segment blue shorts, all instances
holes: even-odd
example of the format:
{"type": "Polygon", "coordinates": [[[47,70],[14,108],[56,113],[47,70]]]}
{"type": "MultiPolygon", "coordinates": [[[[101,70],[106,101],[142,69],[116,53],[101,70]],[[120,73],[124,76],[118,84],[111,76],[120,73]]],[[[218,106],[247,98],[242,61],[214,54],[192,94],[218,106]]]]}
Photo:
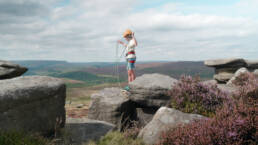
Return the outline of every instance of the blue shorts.
{"type": "Polygon", "coordinates": [[[131,70],[135,68],[135,66],[136,58],[128,58],[127,61],[127,70],[131,70]]]}

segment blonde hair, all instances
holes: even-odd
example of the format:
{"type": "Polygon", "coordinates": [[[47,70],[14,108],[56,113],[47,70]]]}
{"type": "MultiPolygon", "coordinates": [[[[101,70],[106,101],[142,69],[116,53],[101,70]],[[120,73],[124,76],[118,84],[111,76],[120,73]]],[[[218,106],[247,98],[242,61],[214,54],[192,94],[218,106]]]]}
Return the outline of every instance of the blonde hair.
{"type": "Polygon", "coordinates": [[[130,35],[132,35],[132,31],[129,29],[128,29],[123,33],[123,37],[127,37],[129,34],[129,37],[133,37],[130,35]]]}

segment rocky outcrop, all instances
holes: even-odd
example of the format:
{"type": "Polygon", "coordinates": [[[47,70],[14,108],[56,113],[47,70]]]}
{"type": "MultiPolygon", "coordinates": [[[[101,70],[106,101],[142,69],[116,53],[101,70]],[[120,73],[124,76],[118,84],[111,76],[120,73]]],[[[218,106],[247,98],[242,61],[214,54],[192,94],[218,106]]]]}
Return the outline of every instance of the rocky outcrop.
{"type": "Polygon", "coordinates": [[[191,121],[200,119],[204,118],[203,116],[195,114],[188,114],[171,108],[161,107],[156,113],[153,118],[140,132],[138,136],[138,137],[142,138],[145,143],[149,145],[156,144],[159,142],[160,136],[164,131],[174,128],[181,124],[183,124],[190,123],[191,121]]]}
{"type": "Polygon", "coordinates": [[[7,61],[4,61],[0,60],[0,80],[13,78],[16,77],[20,76],[25,73],[28,69],[17,64],[12,63],[7,61]]]}
{"type": "Polygon", "coordinates": [[[208,60],[203,63],[207,66],[216,68],[215,69],[215,72],[214,79],[218,81],[220,83],[226,83],[233,77],[234,77],[235,72],[239,69],[243,67],[247,68],[247,70],[251,72],[256,69],[258,69],[258,61],[245,60],[240,58],[229,58],[231,59],[226,59],[208,60]]]}
{"type": "Polygon", "coordinates": [[[20,77],[12,79],[4,80],[0,81],[0,129],[9,130],[21,130],[31,132],[36,132],[44,135],[48,135],[53,133],[57,129],[64,126],[65,122],[65,107],[64,109],[66,94],[66,86],[61,80],[49,77],[37,76],[31,77],[20,77]]]}
{"type": "Polygon", "coordinates": [[[88,117],[91,119],[100,120],[115,124],[119,130],[123,130],[124,127],[130,126],[130,122],[134,121],[138,121],[140,127],[144,126],[151,120],[153,116],[159,108],[159,107],[164,106],[169,102],[170,98],[168,94],[168,90],[172,88],[177,81],[171,77],[159,74],[146,74],[139,77],[136,80],[129,84],[130,88],[130,91],[126,93],[122,90],[118,88],[107,88],[96,93],[91,96],[92,100],[89,110],[88,117]]]}
{"type": "Polygon", "coordinates": [[[108,122],[116,125],[119,130],[123,130],[124,127],[128,125],[129,122],[136,119],[136,109],[134,105],[129,99],[126,93],[124,93],[121,89],[117,88],[106,88],[91,96],[92,101],[90,107],[89,106],[88,118],[96,120],[100,120],[108,122]]]}
{"type": "Polygon", "coordinates": [[[153,74],[145,74],[141,76],[136,78],[133,82],[129,83],[130,88],[131,88],[129,92],[130,92],[129,98],[134,102],[135,102],[137,109],[137,117],[141,126],[145,126],[152,118],[156,111],[162,106],[166,106],[170,100],[170,96],[168,94],[168,90],[169,90],[174,86],[177,81],[177,80],[165,75],[155,73],[153,74]]]}
{"type": "Polygon", "coordinates": [[[81,145],[79,144],[85,143],[92,140],[99,140],[99,139],[110,131],[112,131],[115,127],[115,125],[102,121],[92,120],[85,118],[69,118],[66,120],[65,133],[66,134],[67,134],[65,141],[66,144],[81,145]]]}

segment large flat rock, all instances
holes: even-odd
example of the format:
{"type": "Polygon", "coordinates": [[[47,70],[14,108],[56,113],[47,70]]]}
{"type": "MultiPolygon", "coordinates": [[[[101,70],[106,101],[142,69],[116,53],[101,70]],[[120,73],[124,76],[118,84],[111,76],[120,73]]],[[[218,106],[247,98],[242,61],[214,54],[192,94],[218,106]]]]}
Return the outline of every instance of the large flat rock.
{"type": "Polygon", "coordinates": [[[161,107],[156,113],[153,118],[140,132],[138,136],[139,137],[141,137],[146,144],[150,145],[157,144],[160,140],[161,134],[166,131],[170,129],[178,127],[178,125],[182,124],[186,124],[191,122],[191,121],[200,119],[204,118],[203,116],[195,114],[191,114],[185,113],[182,112],[171,108],[161,107]]]}
{"type": "Polygon", "coordinates": [[[134,120],[135,119],[136,109],[134,105],[129,99],[127,96],[121,89],[117,88],[106,88],[96,93],[91,96],[92,101],[90,107],[89,106],[88,118],[96,120],[100,120],[108,122],[116,125],[119,130],[123,130],[123,126],[124,128],[130,120],[134,120]]]}
{"type": "Polygon", "coordinates": [[[149,107],[158,107],[165,106],[170,98],[170,97],[167,93],[177,82],[177,80],[168,76],[160,74],[145,74],[141,76],[136,78],[134,81],[129,84],[130,88],[130,96],[129,96],[131,100],[142,106],[149,107]]]}
{"type": "Polygon", "coordinates": [[[116,127],[113,124],[102,121],[93,120],[86,118],[67,118],[66,123],[65,129],[65,133],[67,134],[66,138],[66,142],[68,139],[69,144],[78,145],[88,142],[92,140],[98,140],[103,136],[105,136],[108,132],[113,130],[116,127]]]}
{"type": "Polygon", "coordinates": [[[175,82],[177,82],[177,80],[168,76],[156,73],[152,73],[154,74],[145,74],[141,76],[136,78],[134,81],[129,84],[131,88],[135,88],[152,89],[171,89],[175,82]]]}
{"type": "Polygon", "coordinates": [[[20,76],[25,73],[28,69],[17,64],[12,63],[8,61],[6,61],[0,60],[0,80],[13,78],[16,77],[20,76]]]}
{"type": "Polygon", "coordinates": [[[229,67],[233,68],[238,67],[246,67],[247,65],[246,61],[244,59],[238,58],[230,58],[226,59],[220,59],[210,60],[206,60],[204,63],[206,66],[219,68],[220,67],[229,67]]]}
{"type": "Polygon", "coordinates": [[[32,132],[37,132],[43,134],[50,134],[54,132],[56,127],[63,127],[65,122],[65,109],[66,87],[64,83],[59,79],[54,78],[50,77],[36,76],[30,77],[20,77],[12,79],[4,80],[0,81],[0,129],[9,130],[20,130],[32,132]]]}

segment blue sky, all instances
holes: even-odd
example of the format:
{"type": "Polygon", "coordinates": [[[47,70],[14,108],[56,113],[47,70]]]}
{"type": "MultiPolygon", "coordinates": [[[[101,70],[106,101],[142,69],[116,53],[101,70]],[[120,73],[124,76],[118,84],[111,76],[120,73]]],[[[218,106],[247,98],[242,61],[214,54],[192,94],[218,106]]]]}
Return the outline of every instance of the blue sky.
{"type": "Polygon", "coordinates": [[[258,46],[257,42],[258,36],[258,15],[257,10],[258,4],[258,0],[122,0],[48,0],[42,1],[32,0],[0,0],[0,58],[7,60],[33,60],[37,59],[48,60],[64,60],[76,62],[105,61],[115,61],[115,49],[117,39],[122,39],[121,35],[125,29],[129,28],[133,30],[139,43],[137,50],[137,60],[143,61],[168,60],[174,61],[181,60],[201,60],[234,57],[240,57],[248,59],[258,59],[258,46]]]}

